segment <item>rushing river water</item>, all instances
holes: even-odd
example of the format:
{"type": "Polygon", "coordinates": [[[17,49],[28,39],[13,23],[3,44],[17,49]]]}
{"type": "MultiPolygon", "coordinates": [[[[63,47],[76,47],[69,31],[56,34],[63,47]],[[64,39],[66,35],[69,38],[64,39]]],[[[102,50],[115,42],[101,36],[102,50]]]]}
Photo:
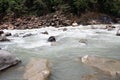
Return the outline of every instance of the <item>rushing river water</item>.
{"type": "MultiPolygon", "coordinates": [[[[24,66],[26,65],[30,58],[45,58],[49,60],[51,64],[52,68],[52,72],[51,76],[49,80],[81,80],[81,77],[86,74],[92,73],[96,72],[92,68],[85,65],[78,60],[78,58],[83,56],[86,55],[97,55],[107,57],[115,58],[120,59],[120,37],[115,35],[117,30],[117,28],[111,31],[109,31],[105,29],[90,29],[91,26],[80,26],[76,27],[67,27],[67,31],[63,31],[63,28],[56,28],[50,27],[38,29],[26,30],[3,30],[6,32],[10,32],[14,35],[18,34],[20,36],[12,36],[8,38],[11,39],[11,42],[8,42],[0,43],[0,47],[1,47],[6,50],[17,55],[22,61],[22,63],[18,66],[13,67],[0,73],[0,80],[25,80],[22,78],[24,71],[24,66]],[[47,40],[49,36],[56,36],[56,43],[51,43],[47,42],[47,40]],[[34,35],[27,37],[21,37],[23,36],[30,33],[34,35]],[[46,31],[49,33],[48,35],[40,33],[46,31]],[[81,42],[84,41],[85,41],[85,43],[81,42]]],[[[96,27],[105,26],[103,25],[96,25],[96,27]]]]}

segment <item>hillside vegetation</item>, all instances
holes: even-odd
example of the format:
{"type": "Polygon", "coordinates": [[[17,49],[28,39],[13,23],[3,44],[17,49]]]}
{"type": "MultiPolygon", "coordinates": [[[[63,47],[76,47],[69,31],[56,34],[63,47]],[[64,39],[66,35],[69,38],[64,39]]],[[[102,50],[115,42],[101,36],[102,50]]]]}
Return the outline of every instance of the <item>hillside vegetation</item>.
{"type": "Polygon", "coordinates": [[[45,15],[49,13],[52,13],[59,10],[66,13],[66,12],[68,13],[72,13],[73,15],[80,16],[81,14],[82,13],[90,11],[103,13],[108,14],[115,16],[120,17],[120,0],[0,0],[0,17],[2,17],[6,15],[14,15],[14,17],[17,17],[25,15],[31,15],[40,16],[45,15]]]}

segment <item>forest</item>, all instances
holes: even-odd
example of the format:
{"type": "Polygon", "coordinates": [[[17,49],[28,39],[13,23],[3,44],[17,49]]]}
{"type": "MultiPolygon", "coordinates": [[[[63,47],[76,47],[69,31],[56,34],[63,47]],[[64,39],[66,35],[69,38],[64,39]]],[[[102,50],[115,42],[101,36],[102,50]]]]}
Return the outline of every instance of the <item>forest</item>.
{"type": "Polygon", "coordinates": [[[26,16],[32,15],[39,16],[45,15],[51,13],[53,13],[57,11],[61,11],[65,13],[72,13],[73,15],[80,16],[81,14],[82,13],[90,11],[94,12],[98,12],[108,14],[116,17],[120,17],[120,0],[0,0],[0,17],[2,17],[6,15],[14,15],[15,17],[26,16]]]}

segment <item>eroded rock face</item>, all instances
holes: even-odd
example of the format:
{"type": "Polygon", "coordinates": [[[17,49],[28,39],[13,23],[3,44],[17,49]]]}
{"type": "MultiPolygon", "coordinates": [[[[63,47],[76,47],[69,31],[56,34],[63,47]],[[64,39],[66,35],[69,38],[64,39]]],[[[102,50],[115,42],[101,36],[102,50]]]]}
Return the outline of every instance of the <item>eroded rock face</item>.
{"type": "Polygon", "coordinates": [[[29,80],[46,80],[50,74],[50,70],[48,65],[48,63],[49,65],[48,60],[44,59],[31,59],[31,60],[26,67],[26,70],[24,75],[24,79],[29,80]]]}
{"type": "Polygon", "coordinates": [[[113,76],[116,76],[120,74],[120,60],[113,59],[100,57],[98,56],[89,56],[87,55],[81,58],[82,62],[86,64],[99,69],[103,71],[108,73],[113,76]]]}
{"type": "Polygon", "coordinates": [[[19,58],[15,57],[16,56],[6,51],[2,50],[0,50],[0,71],[12,66],[16,65],[17,64],[21,61],[19,58]]]}

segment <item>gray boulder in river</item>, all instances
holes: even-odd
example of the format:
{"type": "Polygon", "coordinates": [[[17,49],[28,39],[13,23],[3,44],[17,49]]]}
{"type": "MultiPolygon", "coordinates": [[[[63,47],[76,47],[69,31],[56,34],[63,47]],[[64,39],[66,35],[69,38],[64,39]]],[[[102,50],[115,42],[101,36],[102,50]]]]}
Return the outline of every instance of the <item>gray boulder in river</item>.
{"type": "Polygon", "coordinates": [[[6,51],[2,50],[0,50],[0,71],[12,66],[13,66],[19,63],[21,60],[14,55],[6,51]]]}
{"type": "Polygon", "coordinates": [[[116,76],[115,77],[119,75],[120,75],[120,60],[108,58],[105,58],[97,56],[91,56],[87,55],[81,58],[82,62],[86,64],[101,70],[105,72],[106,72],[112,76],[116,76]]]}
{"type": "Polygon", "coordinates": [[[27,66],[26,65],[26,70],[24,74],[24,79],[27,80],[45,80],[49,77],[50,73],[49,65],[48,60],[44,59],[31,59],[27,66]]]}

